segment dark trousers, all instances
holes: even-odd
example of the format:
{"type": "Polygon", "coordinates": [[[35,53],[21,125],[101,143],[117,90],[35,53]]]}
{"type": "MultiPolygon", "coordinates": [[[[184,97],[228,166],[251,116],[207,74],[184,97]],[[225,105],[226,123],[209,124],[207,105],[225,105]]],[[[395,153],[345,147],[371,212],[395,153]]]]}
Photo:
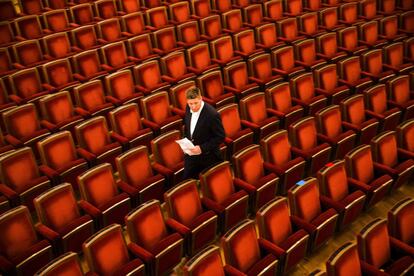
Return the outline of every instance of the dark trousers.
{"type": "Polygon", "coordinates": [[[211,153],[206,154],[196,155],[191,156],[187,155],[184,156],[184,165],[183,180],[191,178],[194,179],[198,179],[201,172],[206,169],[222,161],[222,160],[217,154],[211,153]]]}

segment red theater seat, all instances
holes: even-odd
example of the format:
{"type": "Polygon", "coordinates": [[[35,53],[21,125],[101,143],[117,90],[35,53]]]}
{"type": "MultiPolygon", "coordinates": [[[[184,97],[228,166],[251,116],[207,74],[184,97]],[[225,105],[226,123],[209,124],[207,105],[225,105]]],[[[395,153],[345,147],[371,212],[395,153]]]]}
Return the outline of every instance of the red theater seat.
{"type": "Polygon", "coordinates": [[[57,253],[62,253],[72,251],[76,252],[81,251],[82,243],[94,233],[94,229],[93,222],[90,216],[81,214],[71,185],[66,182],[48,190],[34,199],[34,204],[36,208],[36,212],[40,223],[36,225],[37,231],[51,243],[57,253]]]}
{"type": "Polygon", "coordinates": [[[379,171],[389,175],[395,180],[391,189],[397,189],[408,182],[414,171],[414,160],[405,160],[402,155],[398,153],[396,133],[393,131],[385,131],[375,137],[371,140],[371,144],[373,155],[374,164],[375,164],[379,171]]]}
{"type": "Polygon", "coordinates": [[[78,182],[81,198],[79,202],[82,209],[94,219],[95,223],[98,227],[105,227],[113,223],[124,223],[124,218],[131,208],[131,200],[127,193],[119,190],[113,175],[112,166],[108,163],[104,163],[90,169],[78,176],[78,182]]]}
{"type": "Polygon", "coordinates": [[[368,144],[372,138],[376,135],[379,125],[378,120],[373,118],[368,120],[364,104],[364,96],[359,94],[347,98],[340,103],[341,111],[343,122],[343,126],[347,129],[355,131],[358,135],[358,144],[368,144]]]}
{"type": "Polygon", "coordinates": [[[214,211],[219,216],[220,228],[223,233],[241,221],[247,218],[249,203],[249,196],[245,191],[235,186],[234,180],[231,171],[229,162],[225,161],[214,166],[205,171],[200,174],[200,184],[203,195],[202,202],[207,208],[214,211]]]}
{"type": "Polygon", "coordinates": [[[225,271],[230,274],[239,275],[274,275],[278,270],[278,261],[276,257],[272,255],[270,250],[268,250],[263,241],[258,236],[255,229],[254,221],[245,219],[228,231],[221,239],[221,246],[223,250],[226,261],[225,271]]]}
{"type": "Polygon", "coordinates": [[[227,104],[235,103],[235,96],[224,86],[221,71],[215,70],[216,71],[211,71],[198,76],[196,80],[199,88],[200,88],[202,97],[204,101],[215,107],[221,107],[227,104]]]}
{"type": "Polygon", "coordinates": [[[89,165],[92,166],[98,163],[108,162],[115,165],[115,157],[123,151],[120,143],[116,141],[110,136],[105,118],[101,116],[96,116],[81,123],[75,126],[75,131],[78,144],[79,145],[78,152],[83,158],[87,160],[89,165]]]}
{"type": "Polygon", "coordinates": [[[362,191],[357,189],[348,181],[345,166],[345,162],[342,160],[336,160],[325,165],[317,174],[321,196],[320,194],[321,203],[336,210],[339,215],[338,219],[337,228],[338,230],[342,230],[356,220],[362,211],[365,203],[366,197],[362,191]]]}
{"type": "Polygon", "coordinates": [[[414,120],[412,119],[398,125],[396,129],[397,132],[398,146],[399,153],[402,155],[404,159],[410,159],[408,158],[414,159],[414,144],[413,140],[414,130],[414,120]]]}
{"type": "Polygon", "coordinates": [[[297,183],[297,185],[291,188],[288,192],[289,205],[292,213],[292,221],[307,232],[309,233],[310,239],[309,252],[313,251],[325,244],[327,240],[333,236],[337,222],[338,216],[337,212],[332,208],[330,208],[321,204],[317,178],[309,177],[297,183]]]}
{"type": "Polygon", "coordinates": [[[369,273],[372,274],[377,274],[383,271],[390,275],[400,275],[405,271],[412,271],[414,268],[414,259],[403,252],[403,254],[396,254],[400,248],[398,247],[393,238],[389,236],[387,228],[387,220],[378,218],[374,220],[363,228],[357,236],[358,249],[362,265],[367,264],[369,273]]]}
{"type": "Polygon", "coordinates": [[[239,100],[244,97],[259,90],[259,86],[255,83],[249,79],[248,70],[246,62],[240,61],[242,62],[238,62],[228,65],[223,68],[223,75],[225,84],[224,89],[229,91],[234,94],[235,98],[239,100]]]}
{"type": "Polygon", "coordinates": [[[143,94],[139,92],[138,88],[139,87],[135,86],[133,76],[131,70],[121,70],[123,71],[118,71],[109,75],[105,76],[104,80],[107,94],[106,99],[111,102],[116,106],[127,104],[133,102],[138,103],[140,98],[143,97],[143,94]]]}
{"type": "Polygon", "coordinates": [[[62,131],[58,133],[53,134],[38,142],[37,146],[41,157],[42,165],[42,171],[56,184],[65,182],[70,183],[78,191],[78,186],[76,181],[76,177],[88,169],[88,165],[85,159],[80,157],[77,152],[75,146],[71,133],[67,131],[62,131]]]}
{"type": "Polygon", "coordinates": [[[279,265],[280,273],[284,274],[293,268],[305,257],[308,245],[309,235],[305,230],[298,228],[290,214],[290,211],[288,207],[287,199],[282,197],[277,197],[265,205],[256,213],[256,220],[262,244],[270,253],[279,259],[279,265]]]}
{"type": "MultiPolygon", "coordinates": [[[[192,258],[185,263],[183,267],[183,271],[185,276],[194,275],[194,276],[211,275],[225,275],[224,265],[221,256],[219,246],[211,245],[206,247],[197,254],[192,258]]],[[[220,2],[223,0],[219,0],[220,2]]]]}
{"type": "Polygon", "coordinates": [[[181,134],[179,130],[172,130],[157,137],[151,141],[151,147],[154,157],[153,169],[164,176],[167,181],[168,187],[171,187],[181,182],[184,168],[184,156],[183,152],[179,146],[175,141],[181,139],[181,134]]]}
{"type": "Polygon", "coordinates": [[[149,159],[149,153],[146,147],[142,146],[138,146],[120,155],[116,159],[116,167],[119,174],[119,178],[117,185],[131,197],[134,206],[152,199],[162,200],[165,183],[165,178],[159,174],[156,173],[149,159]]]}
{"type": "Polygon", "coordinates": [[[184,245],[183,238],[166,224],[162,212],[159,200],[151,200],[141,205],[133,211],[126,215],[125,220],[128,235],[131,241],[128,246],[134,250],[137,255],[145,264],[152,275],[158,275],[170,272],[180,262],[184,252],[184,245]]]}
{"type": "Polygon", "coordinates": [[[141,260],[137,258],[132,248],[127,246],[122,233],[122,227],[118,224],[112,224],[97,233],[86,241],[83,245],[83,252],[91,274],[106,275],[115,275],[113,274],[125,275],[130,274],[142,276],[146,275],[145,272],[145,267],[141,260]]]}
{"type": "Polygon", "coordinates": [[[36,272],[36,275],[47,276],[51,276],[56,275],[67,272],[74,276],[79,276],[83,275],[83,270],[79,258],[77,254],[73,252],[67,252],[54,259],[42,268],[36,272]]]}
{"type": "Polygon", "coordinates": [[[366,209],[371,207],[381,200],[386,195],[393,183],[393,179],[388,175],[379,170],[372,159],[371,148],[369,145],[362,145],[357,147],[345,156],[346,167],[348,175],[348,180],[351,185],[362,191],[366,194],[367,201],[366,202],[366,209]]]}
{"type": "Polygon", "coordinates": [[[73,95],[75,99],[76,105],[84,114],[88,114],[88,116],[95,116],[106,115],[114,107],[112,103],[105,97],[104,87],[101,80],[93,80],[74,87],[73,91],[73,95]]]}
{"type": "Polygon", "coordinates": [[[273,199],[277,191],[279,179],[274,173],[266,169],[260,150],[260,145],[252,145],[238,152],[233,155],[232,160],[235,176],[234,181],[235,185],[244,190],[249,194],[250,206],[253,213],[268,202],[273,199]]]}
{"type": "Polygon", "coordinates": [[[0,243],[1,247],[0,256],[2,260],[2,263],[0,267],[1,272],[7,274],[18,273],[31,275],[43,266],[47,264],[53,257],[52,247],[50,245],[46,240],[42,239],[36,234],[32,219],[29,210],[24,206],[19,206],[0,215],[0,243]]]}
{"type": "Polygon", "coordinates": [[[81,82],[85,82],[99,78],[103,77],[108,73],[105,69],[100,59],[97,49],[92,49],[88,50],[84,50],[77,54],[72,57],[72,63],[78,78],[81,82]]]}
{"type": "Polygon", "coordinates": [[[414,200],[411,198],[406,198],[396,203],[388,213],[388,228],[390,237],[394,240],[395,243],[399,244],[403,251],[414,257],[414,250],[413,241],[414,243],[413,235],[414,233],[413,228],[412,219],[414,212],[414,200]]]}
{"type": "Polygon", "coordinates": [[[164,194],[164,199],[166,203],[169,218],[166,221],[167,225],[184,237],[187,254],[191,256],[215,240],[217,231],[218,221],[217,215],[212,210],[206,210],[201,201],[195,180],[188,180],[181,183],[164,194]]]}
{"type": "Polygon", "coordinates": [[[16,206],[23,204],[31,210],[34,210],[33,201],[34,198],[51,187],[51,183],[44,173],[43,168],[40,170],[36,162],[35,156],[30,148],[26,147],[19,149],[3,154],[0,160],[0,169],[1,173],[0,182],[0,194],[6,198],[11,206],[16,206]]]}

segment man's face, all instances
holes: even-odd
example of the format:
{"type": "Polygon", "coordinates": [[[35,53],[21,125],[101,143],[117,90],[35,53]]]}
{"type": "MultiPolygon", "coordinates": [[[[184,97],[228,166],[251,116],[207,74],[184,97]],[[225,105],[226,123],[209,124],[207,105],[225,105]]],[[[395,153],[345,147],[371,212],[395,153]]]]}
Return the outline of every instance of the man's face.
{"type": "Polygon", "coordinates": [[[198,97],[194,99],[187,99],[187,103],[192,112],[198,112],[201,106],[202,99],[200,98],[202,97],[198,97]]]}

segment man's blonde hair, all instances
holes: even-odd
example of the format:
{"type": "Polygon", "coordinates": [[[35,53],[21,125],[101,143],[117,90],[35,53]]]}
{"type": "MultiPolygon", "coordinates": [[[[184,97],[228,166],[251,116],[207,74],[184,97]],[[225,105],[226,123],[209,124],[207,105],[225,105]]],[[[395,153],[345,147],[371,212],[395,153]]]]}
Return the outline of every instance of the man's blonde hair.
{"type": "Polygon", "coordinates": [[[201,97],[201,92],[199,88],[195,87],[193,87],[189,88],[186,92],[186,99],[195,99],[201,97]]]}

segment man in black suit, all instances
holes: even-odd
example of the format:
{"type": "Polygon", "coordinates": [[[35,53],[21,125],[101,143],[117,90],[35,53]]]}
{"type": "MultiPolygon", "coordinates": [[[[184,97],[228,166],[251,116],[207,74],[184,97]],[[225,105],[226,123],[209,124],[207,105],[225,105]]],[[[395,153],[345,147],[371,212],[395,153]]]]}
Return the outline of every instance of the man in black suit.
{"type": "Polygon", "coordinates": [[[193,142],[195,146],[191,151],[192,155],[185,154],[184,159],[184,179],[191,178],[197,179],[200,172],[206,168],[211,166],[223,160],[222,159],[219,148],[220,143],[224,142],[225,134],[220,115],[212,106],[202,101],[200,90],[197,88],[190,88],[186,93],[187,104],[184,122],[185,122],[185,137],[193,142]]]}

